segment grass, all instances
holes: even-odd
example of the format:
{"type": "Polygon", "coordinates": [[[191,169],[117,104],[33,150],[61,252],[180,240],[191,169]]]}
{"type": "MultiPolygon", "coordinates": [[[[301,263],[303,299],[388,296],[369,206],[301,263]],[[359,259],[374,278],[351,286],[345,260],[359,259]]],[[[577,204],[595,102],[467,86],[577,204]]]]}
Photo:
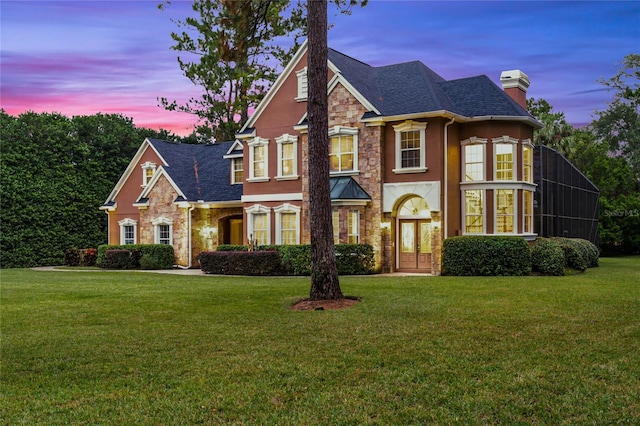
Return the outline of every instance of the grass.
{"type": "Polygon", "coordinates": [[[309,278],[244,278],[133,273],[1,270],[1,371],[0,424],[174,425],[179,424],[380,424],[640,424],[640,257],[601,259],[601,266],[583,274],[561,277],[341,277],[343,293],[362,297],[362,302],[346,310],[295,312],[288,307],[309,293],[309,278]]]}

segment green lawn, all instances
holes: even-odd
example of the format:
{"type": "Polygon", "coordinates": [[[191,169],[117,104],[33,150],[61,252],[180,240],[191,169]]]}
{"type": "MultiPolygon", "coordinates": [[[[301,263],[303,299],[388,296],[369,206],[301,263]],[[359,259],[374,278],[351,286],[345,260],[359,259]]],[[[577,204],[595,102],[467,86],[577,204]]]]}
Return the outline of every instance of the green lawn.
{"type": "Polygon", "coordinates": [[[410,424],[640,424],[640,257],[601,259],[601,266],[583,274],[561,277],[341,277],[342,292],[363,298],[355,307],[334,311],[291,311],[290,304],[309,293],[309,278],[244,278],[133,273],[1,270],[1,373],[0,424],[57,425],[75,424],[108,425],[251,424],[275,425],[410,424]]]}

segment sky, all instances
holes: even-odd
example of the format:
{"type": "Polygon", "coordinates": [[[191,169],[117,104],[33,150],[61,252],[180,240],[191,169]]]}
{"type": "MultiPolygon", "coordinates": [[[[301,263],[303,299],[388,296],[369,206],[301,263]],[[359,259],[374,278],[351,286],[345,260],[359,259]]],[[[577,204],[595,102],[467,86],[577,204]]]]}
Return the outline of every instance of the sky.
{"type": "MultiPolygon", "coordinates": [[[[354,8],[351,15],[339,15],[330,7],[329,46],[373,66],[378,66],[418,60],[448,80],[485,74],[499,85],[500,72],[518,68],[528,75],[531,83],[527,97],[544,98],[574,126],[580,127],[592,122],[594,111],[606,109],[613,96],[598,80],[612,78],[618,71],[625,55],[640,52],[640,1],[477,1],[467,2],[370,0],[368,6],[354,8]]],[[[68,116],[118,113],[132,118],[136,126],[168,130],[178,135],[186,135],[192,132],[196,119],[187,113],[166,111],[159,106],[158,98],[163,97],[183,103],[191,97],[198,97],[202,91],[185,77],[179,67],[170,34],[180,30],[174,21],[193,14],[190,1],[175,1],[161,12],[157,7],[159,0],[64,1],[60,0],[0,0],[0,106],[7,114],[18,115],[26,111],[61,113],[68,116]]]]}

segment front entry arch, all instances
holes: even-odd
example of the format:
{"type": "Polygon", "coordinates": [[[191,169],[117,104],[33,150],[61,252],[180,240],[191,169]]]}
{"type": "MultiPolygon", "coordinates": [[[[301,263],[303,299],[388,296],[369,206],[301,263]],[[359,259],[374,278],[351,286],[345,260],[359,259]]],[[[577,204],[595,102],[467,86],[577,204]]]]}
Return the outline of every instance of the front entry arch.
{"type": "Polygon", "coordinates": [[[399,271],[416,272],[431,272],[432,258],[432,234],[431,213],[427,204],[423,198],[418,196],[412,196],[403,202],[398,209],[397,214],[396,239],[396,266],[399,271]]]}

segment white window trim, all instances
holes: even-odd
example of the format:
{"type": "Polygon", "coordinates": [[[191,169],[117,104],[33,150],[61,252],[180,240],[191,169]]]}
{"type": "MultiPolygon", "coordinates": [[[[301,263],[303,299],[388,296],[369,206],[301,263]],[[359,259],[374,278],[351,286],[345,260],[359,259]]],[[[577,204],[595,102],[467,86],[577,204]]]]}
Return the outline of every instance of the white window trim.
{"type": "Polygon", "coordinates": [[[336,208],[332,209],[332,225],[334,240],[334,244],[339,244],[340,242],[340,210],[336,208]]]}
{"type": "Polygon", "coordinates": [[[519,140],[505,135],[501,137],[492,139],[493,147],[493,181],[502,181],[511,182],[517,180],[518,164],[518,157],[516,148],[519,140]],[[512,171],[513,179],[509,180],[503,180],[505,179],[498,180],[497,177],[498,170],[497,169],[497,160],[496,145],[499,144],[512,144],[512,152],[513,160],[512,165],[513,169],[512,171]]]}
{"type": "Polygon", "coordinates": [[[523,207],[522,218],[522,234],[527,235],[534,235],[534,191],[525,189],[521,191],[522,195],[522,203],[523,207]],[[531,229],[529,230],[526,229],[526,204],[525,206],[526,200],[526,193],[530,193],[531,197],[530,210],[531,213],[529,217],[530,219],[530,225],[531,229]]]}
{"type": "Polygon", "coordinates": [[[159,225],[169,225],[169,245],[173,245],[173,220],[165,217],[160,217],[152,220],[151,222],[154,227],[154,244],[160,244],[160,240],[159,225]]]}
{"type": "Polygon", "coordinates": [[[298,152],[298,137],[287,134],[283,135],[275,139],[277,146],[277,175],[276,180],[295,180],[299,178],[298,173],[298,152]],[[283,175],[282,165],[283,159],[283,144],[289,144],[289,143],[293,145],[293,169],[291,174],[283,175]]]}
{"type": "Polygon", "coordinates": [[[474,136],[464,140],[460,142],[463,151],[461,156],[462,166],[461,172],[462,176],[462,182],[485,182],[486,180],[487,169],[486,154],[486,144],[488,140],[485,138],[479,138],[474,136]],[[466,181],[466,147],[473,145],[482,145],[483,173],[483,179],[479,181],[466,181]]]}
{"type": "Polygon", "coordinates": [[[534,146],[531,140],[532,139],[525,139],[523,140],[522,141],[522,163],[523,173],[522,180],[525,182],[529,183],[533,183],[534,181],[534,166],[533,168],[534,160],[534,146]],[[525,148],[527,148],[531,149],[531,162],[530,166],[531,172],[531,178],[530,180],[526,180],[524,174],[524,152],[525,148]]]}
{"type": "Polygon", "coordinates": [[[269,172],[268,167],[269,163],[268,158],[268,148],[269,140],[259,137],[255,137],[252,141],[248,142],[249,150],[249,176],[246,180],[249,182],[262,182],[269,181],[269,172]],[[258,146],[264,146],[264,155],[265,177],[255,177],[254,162],[254,147],[258,146]]]}
{"type": "MultiPolygon", "coordinates": [[[[230,165],[231,173],[230,181],[232,185],[238,184],[242,184],[243,182],[244,181],[237,182],[235,179],[235,174],[236,170],[234,166],[235,162],[235,160],[239,159],[242,160],[242,155],[238,155],[231,157],[227,157],[230,159],[231,163],[230,165]]],[[[244,165],[242,165],[243,178],[244,180],[244,165]]],[[[243,164],[243,161],[240,161],[241,164],[243,164]]]]}
{"type": "Polygon", "coordinates": [[[392,171],[396,174],[409,173],[420,173],[425,172],[429,169],[426,166],[426,132],[427,122],[416,122],[412,120],[408,120],[401,124],[393,126],[395,133],[395,167],[392,171]],[[416,130],[420,131],[420,166],[418,167],[402,168],[401,150],[401,137],[403,132],[412,131],[416,131],[416,130]]]}
{"type": "Polygon", "coordinates": [[[354,157],[353,162],[354,162],[352,170],[342,171],[330,171],[330,176],[348,176],[355,175],[359,174],[358,147],[358,134],[359,130],[358,128],[348,127],[336,125],[336,126],[330,128],[328,133],[329,139],[336,136],[353,136],[353,155],[354,157]]]}
{"type": "Polygon", "coordinates": [[[258,213],[262,214],[262,213],[266,214],[267,231],[266,229],[267,239],[265,245],[271,244],[271,209],[263,205],[259,204],[255,204],[245,209],[247,216],[247,238],[253,237],[254,232],[253,225],[253,220],[252,215],[258,213]]]}
{"type": "Polygon", "coordinates": [[[462,221],[461,226],[463,235],[485,235],[486,233],[486,195],[487,193],[485,189],[465,187],[461,191],[462,201],[461,205],[462,221]],[[470,233],[466,232],[466,195],[465,190],[477,190],[480,189],[482,196],[482,232],[476,233],[470,233]]]}
{"type": "Polygon", "coordinates": [[[360,217],[360,211],[356,209],[350,209],[348,212],[347,225],[348,229],[347,236],[347,241],[351,244],[359,244],[361,241],[360,222],[361,224],[360,217]],[[349,225],[349,220],[355,212],[356,216],[356,221],[355,228],[358,233],[352,233],[352,229],[349,225]],[[353,235],[357,238],[357,242],[353,243],[349,242],[349,241],[353,235]]]}
{"type": "Polygon", "coordinates": [[[517,197],[518,191],[516,188],[508,187],[503,188],[494,188],[494,212],[493,216],[494,234],[499,235],[518,235],[518,195],[517,197]],[[498,190],[505,190],[513,192],[513,212],[512,216],[513,222],[513,231],[509,232],[500,232],[498,229],[498,190]]]}
{"type": "Polygon", "coordinates": [[[120,244],[124,245],[125,244],[125,226],[133,226],[133,241],[132,245],[137,243],[137,221],[134,220],[129,218],[125,218],[124,220],[118,221],[118,223],[120,227],[120,244]]]}
{"type": "Polygon", "coordinates": [[[142,178],[142,183],[141,187],[146,187],[151,180],[153,176],[153,173],[151,176],[147,176],[147,170],[150,169],[154,170],[154,174],[157,167],[158,166],[154,163],[148,161],[141,165],[143,175],[142,178]]]}
{"type": "Polygon", "coordinates": [[[297,81],[297,97],[294,99],[298,102],[302,102],[307,101],[308,97],[308,84],[307,71],[307,67],[304,67],[303,69],[296,71],[297,81]]]}
{"type": "Polygon", "coordinates": [[[282,230],[281,217],[282,213],[296,213],[296,240],[295,244],[300,245],[300,212],[301,208],[288,203],[285,203],[273,209],[276,214],[276,244],[279,245],[283,244],[281,232],[282,230]]]}

